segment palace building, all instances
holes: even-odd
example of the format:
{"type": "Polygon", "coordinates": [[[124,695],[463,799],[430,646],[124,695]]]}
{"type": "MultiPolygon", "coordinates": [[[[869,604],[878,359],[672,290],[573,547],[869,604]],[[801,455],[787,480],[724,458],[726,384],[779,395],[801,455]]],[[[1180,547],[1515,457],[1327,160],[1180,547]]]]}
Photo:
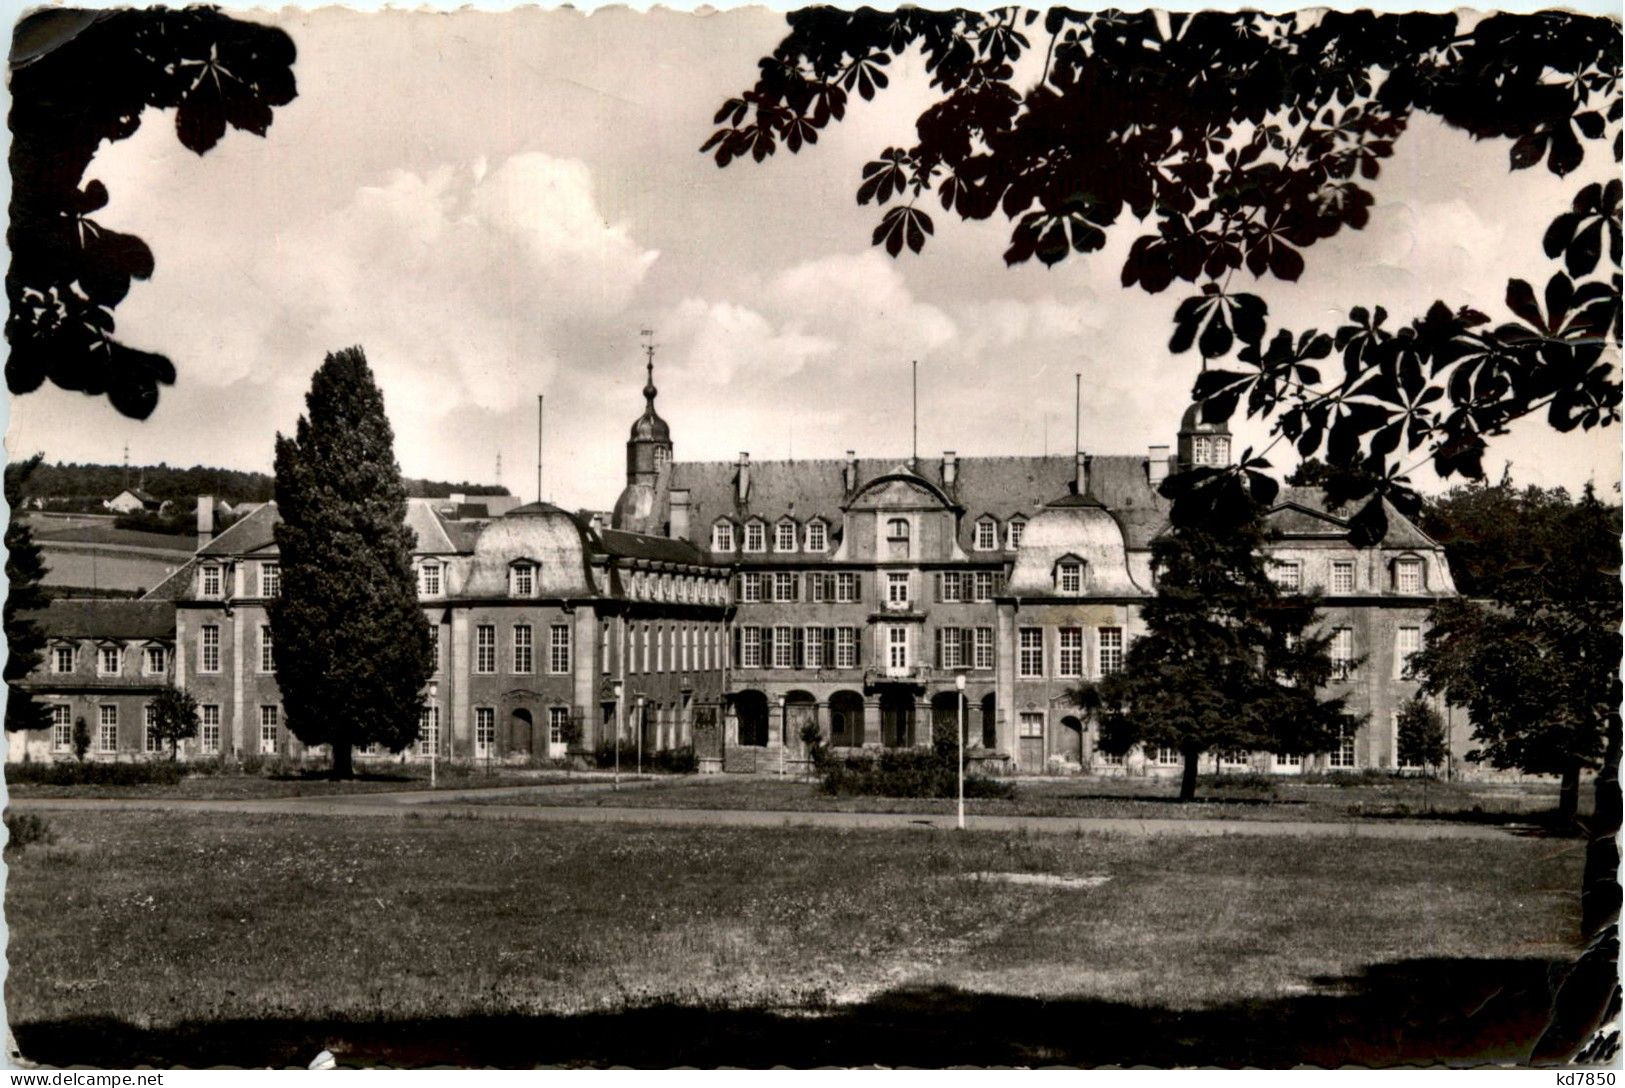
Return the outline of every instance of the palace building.
{"type": "MultiPolygon", "coordinates": [[[[1230,462],[1230,433],[1187,412],[1173,444],[1130,455],[905,458],[698,462],[676,460],[670,426],[658,414],[651,362],[643,410],[628,435],[626,484],[607,520],[537,502],[505,510],[415,498],[407,505],[421,602],[436,639],[437,663],[414,756],[475,760],[524,760],[586,754],[617,735],[655,751],[692,745],[704,770],[788,769],[807,759],[803,730],[810,722],[837,752],[929,745],[936,727],[953,727],[963,709],[972,755],[992,769],[1022,772],[1178,773],[1178,752],[1154,751],[1107,757],[1067,695],[1073,684],[1116,670],[1141,629],[1140,606],[1154,591],[1150,545],[1167,527],[1168,503],[1156,489],[1172,470],[1230,462]]],[[[25,683],[52,707],[53,727],[10,745],[10,759],[71,757],[73,721],[91,724],[93,758],[134,758],[154,749],[142,726],[147,701],[166,682],[185,686],[201,704],[201,734],[182,748],[186,757],[306,755],[283,721],[265,605],[281,591],[274,502],[259,507],[216,537],[208,498],[199,500],[199,547],[187,563],[139,602],[55,602],[41,618],[52,640],[45,664],[25,683]]],[[[1205,769],[1295,773],[1308,769],[1397,768],[1396,712],[1418,689],[1408,669],[1434,602],[1455,593],[1443,550],[1394,509],[1383,541],[1361,548],[1315,489],[1284,488],[1269,516],[1276,576],[1285,588],[1317,591],[1333,641],[1335,680],[1369,722],[1329,754],[1216,752],[1205,769]]]]}

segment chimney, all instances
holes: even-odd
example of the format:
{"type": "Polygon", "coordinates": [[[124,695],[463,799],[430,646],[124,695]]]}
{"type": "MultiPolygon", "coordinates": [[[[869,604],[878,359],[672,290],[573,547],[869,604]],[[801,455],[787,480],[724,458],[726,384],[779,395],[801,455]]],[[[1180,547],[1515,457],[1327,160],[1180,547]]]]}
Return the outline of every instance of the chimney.
{"type": "Polygon", "coordinates": [[[1149,447],[1148,462],[1148,481],[1154,489],[1168,476],[1170,448],[1168,445],[1153,445],[1149,447]]]}
{"type": "Polygon", "coordinates": [[[687,539],[689,533],[690,493],[689,489],[673,489],[670,493],[670,536],[677,539],[687,539]]]}
{"type": "Polygon", "coordinates": [[[845,490],[849,494],[855,490],[858,479],[858,464],[855,451],[846,450],[847,464],[843,470],[843,479],[845,490]]]}
{"type": "Polygon", "coordinates": [[[749,494],[750,476],[749,453],[741,451],[737,465],[737,502],[742,505],[748,502],[749,494]]]}
{"type": "Polygon", "coordinates": [[[197,546],[200,550],[211,541],[214,534],[214,501],[212,495],[201,495],[197,497],[196,518],[197,546]]]}
{"type": "Polygon", "coordinates": [[[1075,454],[1076,461],[1075,468],[1074,493],[1081,496],[1089,493],[1090,456],[1086,453],[1080,451],[1075,454]]]}
{"type": "Polygon", "coordinates": [[[949,489],[957,485],[957,456],[956,451],[944,451],[942,463],[942,484],[949,489]]]}

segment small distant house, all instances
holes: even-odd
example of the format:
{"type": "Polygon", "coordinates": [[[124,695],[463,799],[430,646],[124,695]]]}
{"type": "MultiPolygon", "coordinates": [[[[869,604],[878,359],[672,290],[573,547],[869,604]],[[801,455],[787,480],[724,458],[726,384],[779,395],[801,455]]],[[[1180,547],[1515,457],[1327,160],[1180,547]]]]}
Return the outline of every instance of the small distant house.
{"type": "Polygon", "coordinates": [[[159,500],[143,489],[125,489],[112,499],[108,500],[104,503],[107,509],[123,514],[142,512],[159,513],[163,505],[159,500]]]}

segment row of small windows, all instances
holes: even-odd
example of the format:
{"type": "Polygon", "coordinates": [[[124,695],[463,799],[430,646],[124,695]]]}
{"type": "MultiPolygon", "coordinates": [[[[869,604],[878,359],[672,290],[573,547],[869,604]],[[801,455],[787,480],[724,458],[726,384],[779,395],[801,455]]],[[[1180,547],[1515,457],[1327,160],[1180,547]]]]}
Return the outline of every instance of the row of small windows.
{"type": "MultiPolygon", "coordinates": [[[[800,550],[815,553],[826,552],[829,546],[829,527],[821,518],[810,521],[803,527],[789,517],[780,520],[773,527],[772,536],[773,552],[788,553],[800,550]]],[[[741,549],[749,554],[767,552],[768,524],[759,518],[745,521],[742,531],[736,523],[728,519],[719,519],[713,524],[711,550],[718,552],[731,552],[741,549]]]]}
{"type": "Polygon", "coordinates": [[[734,660],[740,669],[772,668],[789,670],[833,668],[850,669],[858,667],[860,660],[860,633],[857,627],[807,627],[783,625],[766,627],[747,625],[734,628],[734,660]]]}
{"type": "MultiPolygon", "coordinates": [[[[1330,655],[1334,680],[1349,680],[1355,676],[1361,664],[1361,657],[1357,650],[1353,628],[1345,626],[1333,628],[1330,655]]],[[[1424,648],[1423,629],[1419,626],[1399,626],[1395,633],[1393,675],[1395,679],[1410,680],[1416,678],[1414,656],[1424,648]]]]}
{"type": "MultiPolygon", "coordinates": [[[[1053,662],[1055,676],[1080,678],[1086,675],[1085,628],[1070,626],[1054,628],[1055,636],[1052,643],[1046,637],[1046,628],[1025,627],[1018,629],[1017,652],[1017,677],[1025,679],[1043,678],[1050,675],[1049,666],[1053,662]]],[[[1125,649],[1124,632],[1120,626],[1102,626],[1094,629],[1095,669],[1092,675],[1103,676],[1120,671],[1123,666],[1125,649]]]]}
{"type": "MultiPolygon", "coordinates": [[[[1424,564],[1420,557],[1404,556],[1391,561],[1390,590],[1400,594],[1420,594],[1427,590],[1424,564]]],[[[1271,575],[1282,592],[1295,593],[1304,590],[1303,565],[1300,560],[1277,560],[1272,563],[1271,575]]],[[[1327,591],[1333,594],[1353,594],[1357,588],[1356,566],[1354,560],[1331,560],[1327,591]]]]}
{"type": "MultiPolygon", "coordinates": [[[[773,572],[743,572],[738,575],[737,592],[740,603],[794,602],[802,599],[803,591],[808,601],[816,603],[857,603],[864,599],[864,578],[856,571],[802,573],[777,571],[773,572]]],[[[989,603],[1004,590],[1004,576],[1001,571],[938,571],[930,576],[938,603],[989,603]]],[[[907,606],[914,601],[914,575],[906,571],[884,571],[878,573],[876,591],[889,606],[907,606]]]]}
{"type": "MultiPolygon", "coordinates": [[[[205,599],[219,599],[225,596],[226,569],[219,563],[204,563],[198,570],[198,595],[205,599]]],[[[280,563],[273,561],[261,561],[257,566],[258,597],[273,598],[280,595],[282,586],[280,563]]]]}
{"type": "Polygon", "coordinates": [[[633,570],[626,579],[626,591],[632,599],[710,604],[725,604],[727,599],[725,583],[718,579],[676,574],[633,570]]]}
{"type": "MultiPolygon", "coordinates": [[[[97,725],[92,749],[100,754],[118,752],[119,708],[116,704],[103,704],[97,707],[97,725]]],[[[221,750],[221,707],[217,704],[203,704],[198,707],[199,747],[204,754],[218,754],[221,750]]],[[[281,713],[278,705],[260,705],[258,747],[262,754],[278,753],[281,737],[281,713]]],[[[54,752],[67,752],[73,750],[73,724],[71,710],[66,703],[51,704],[51,745],[54,752]]],[[[149,703],[143,706],[143,751],[156,754],[164,749],[156,729],[156,708],[149,703]]]]}
{"type": "MultiPolygon", "coordinates": [[[[702,671],[718,670],[724,666],[725,645],[722,625],[653,625],[645,623],[626,627],[625,665],[627,674],[702,671]]],[[[612,671],[610,651],[610,630],[606,627],[601,633],[600,660],[603,673],[608,676],[612,671]]]]}
{"type": "MultiPolygon", "coordinates": [[[[510,635],[509,672],[515,674],[530,674],[536,671],[535,644],[533,627],[528,624],[514,624],[510,635]]],[[[554,624],[549,627],[546,665],[547,674],[564,675],[572,671],[572,631],[568,624],[554,624]]],[[[476,625],[475,640],[474,674],[489,675],[497,673],[497,626],[490,624],[476,625]]],[[[435,653],[438,660],[438,640],[435,653]]]]}
{"type": "MultiPolygon", "coordinates": [[[[96,647],[95,657],[97,676],[111,676],[122,674],[124,667],[124,647],[114,644],[106,644],[96,647]]],[[[56,643],[51,648],[49,656],[50,671],[55,674],[67,674],[75,671],[78,657],[77,647],[67,643],[56,643]]],[[[167,672],[169,656],[167,647],[160,645],[148,645],[141,650],[142,671],[143,675],[163,675],[167,672]]]]}

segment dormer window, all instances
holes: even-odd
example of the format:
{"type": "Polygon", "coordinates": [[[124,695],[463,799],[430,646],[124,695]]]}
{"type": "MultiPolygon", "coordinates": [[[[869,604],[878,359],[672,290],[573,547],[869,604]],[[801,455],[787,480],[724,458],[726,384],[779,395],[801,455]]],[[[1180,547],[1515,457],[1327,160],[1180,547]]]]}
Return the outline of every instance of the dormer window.
{"type": "Polygon", "coordinates": [[[59,674],[70,673],[74,671],[75,663],[75,648],[70,644],[58,644],[53,647],[51,656],[52,672],[59,674]]]}
{"type": "Polygon", "coordinates": [[[798,534],[796,523],[792,520],[787,518],[777,522],[774,547],[775,552],[795,552],[798,534]]]}
{"type": "Polygon", "coordinates": [[[1007,525],[1007,548],[1013,551],[1020,547],[1026,524],[1026,518],[1018,516],[1011,519],[1007,525]]]}
{"type": "Polygon", "coordinates": [[[206,598],[218,598],[222,596],[222,569],[217,565],[209,564],[201,567],[200,578],[200,596],[206,598]]]}
{"type": "Polygon", "coordinates": [[[263,562],[260,567],[260,596],[266,598],[273,598],[280,595],[281,579],[280,563],[276,562],[263,562]]]}
{"type": "Polygon", "coordinates": [[[521,561],[513,564],[510,568],[510,595],[516,597],[527,598],[535,596],[536,580],[536,565],[527,561],[521,561]]]}
{"type": "Polygon", "coordinates": [[[166,670],[167,659],[166,648],[161,645],[150,645],[145,648],[145,659],[144,672],[148,675],[162,675],[166,670]]]}
{"type": "Polygon", "coordinates": [[[890,558],[909,558],[910,524],[906,518],[891,518],[886,521],[886,534],[887,550],[890,558]]]}
{"type": "Polygon", "coordinates": [[[717,552],[733,552],[736,547],[734,526],[732,522],[725,520],[719,520],[713,524],[711,549],[717,552]]]}
{"type": "Polygon", "coordinates": [[[994,551],[997,547],[997,532],[998,528],[996,520],[991,517],[983,517],[976,522],[974,531],[973,546],[975,551],[994,551]]]}
{"type": "Polygon", "coordinates": [[[1406,594],[1418,594],[1424,591],[1424,582],[1422,562],[1420,558],[1412,556],[1398,559],[1394,561],[1394,588],[1397,593],[1406,594]]]}
{"type": "Polygon", "coordinates": [[[1078,594],[1082,592],[1084,576],[1084,564],[1082,560],[1069,556],[1059,561],[1056,566],[1055,578],[1058,591],[1063,594],[1078,594]]]}
{"type": "Polygon", "coordinates": [[[766,551],[766,531],[764,523],[756,519],[747,523],[745,528],[744,551],[748,553],[760,553],[766,551]]]}
{"type": "Polygon", "coordinates": [[[442,572],[441,563],[434,561],[429,561],[422,564],[419,569],[419,591],[421,596],[428,597],[439,597],[442,592],[442,572]]]}
{"type": "Polygon", "coordinates": [[[99,648],[98,661],[98,675],[118,675],[122,670],[122,648],[116,645],[104,645],[99,648]]]}
{"type": "Polygon", "coordinates": [[[808,552],[822,553],[827,550],[827,526],[822,520],[815,520],[807,524],[805,539],[805,547],[808,552]]]}

